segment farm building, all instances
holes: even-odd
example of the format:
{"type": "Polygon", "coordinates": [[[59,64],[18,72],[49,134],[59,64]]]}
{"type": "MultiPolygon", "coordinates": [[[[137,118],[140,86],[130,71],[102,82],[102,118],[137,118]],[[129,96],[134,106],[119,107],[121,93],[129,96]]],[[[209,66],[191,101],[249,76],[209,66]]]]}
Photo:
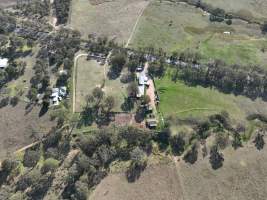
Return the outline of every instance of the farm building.
{"type": "Polygon", "coordinates": [[[138,88],[138,92],[137,97],[139,98],[143,96],[144,96],[145,92],[145,86],[148,85],[148,78],[144,72],[142,72],[138,74],[138,86],[139,84],[138,88]]]}
{"type": "Polygon", "coordinates": [[[52,91],[51,97],[52,101],[52,105],[59,105],[59,103],[63,98],[67,96],[67,88],[65,87],[62,87],[58,88],[53,88],[52,91]]]}
{"type": "Polygon", "coordinates": [[[158,123],[158,121],[154,118],[150,118],[152,119],[147,119],[146,122],[147,127],[150,128],[156,128],[158,123]]]}

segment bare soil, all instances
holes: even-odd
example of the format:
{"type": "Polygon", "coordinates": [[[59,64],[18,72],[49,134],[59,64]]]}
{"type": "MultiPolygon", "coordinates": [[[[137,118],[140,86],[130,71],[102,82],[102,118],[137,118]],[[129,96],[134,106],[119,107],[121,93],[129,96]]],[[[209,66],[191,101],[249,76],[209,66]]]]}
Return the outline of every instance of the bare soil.
{"type": "Polygon", "coordinates": [[[48,113],[39,118],[39,114],[40,108],[38,107],[33,108],[28,114],[25,112],[25,108],[26,104],[21,101],[16,107],[8,106],[0,109],[0,139],[1,137],[0,144],[0,159],[3,159],[7,155],[15,151],[20,148],[29,144],[41,137],[49,131],[55,122],[50,121],[50,118],[48,113]]]}

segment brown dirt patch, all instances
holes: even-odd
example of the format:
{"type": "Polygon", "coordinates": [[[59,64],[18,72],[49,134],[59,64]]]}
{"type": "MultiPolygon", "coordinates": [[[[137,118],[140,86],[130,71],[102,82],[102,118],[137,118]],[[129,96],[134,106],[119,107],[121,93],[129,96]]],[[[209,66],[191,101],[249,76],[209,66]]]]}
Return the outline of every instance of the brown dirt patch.
{"type": "Polygon", "coordinates": [[[183,199],[182,196],[181,186],[180,185],[175,166],[172,164],[168,165],[162,165],[152,166],[145,170],[137,181],[133,183],[129,183],[126,179],[125,174],[111,174],[101,182],[91,196],[90,199],[95,200],[145,200],[178,200],[183,199]]]}
{"type": "Polygon", "coordinates": [[[0,109],[0,139],[1,137],[0,144],[0,159],[2,159],[9,153],[11,153],[18,149],[31,143],[38,138],[43,136],[43,134],[47,133],[54,124],[54,122],[51,122],[49,118],[50,118],[48,113],[41,117],[39,115],[40,108],[37,107],[32,109],[33,110],[26,115],[25,110],[26,103],[19,103],[16,107],[8,106],[0,109]]]}

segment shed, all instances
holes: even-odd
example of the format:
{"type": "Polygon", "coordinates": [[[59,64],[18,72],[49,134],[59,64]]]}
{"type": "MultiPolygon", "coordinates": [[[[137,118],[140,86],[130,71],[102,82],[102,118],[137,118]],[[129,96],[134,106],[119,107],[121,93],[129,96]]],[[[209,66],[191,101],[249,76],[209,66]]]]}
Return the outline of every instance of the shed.
{"type": "Polygon", "coordinates": [[[146,125],[150,128],[156,128],[158,123],[158,121],[154,118],[150,118],[152,119],[147,119],[146,121],[146,125]]]}

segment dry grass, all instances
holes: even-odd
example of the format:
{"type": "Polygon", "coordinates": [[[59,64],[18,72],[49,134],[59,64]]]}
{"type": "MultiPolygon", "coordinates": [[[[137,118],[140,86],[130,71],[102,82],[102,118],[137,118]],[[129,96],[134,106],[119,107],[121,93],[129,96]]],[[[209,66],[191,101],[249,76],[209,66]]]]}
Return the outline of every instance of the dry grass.
{"type": "Polygon", "coordinates": [[[116,38],[118,42],[124,43],[128,40],[129,36],[141,10],[148,4],[148,1],[142,0],[116,0],[95,5],[90,4],[90,1],[86,0],[74,0],[72,4],[72,10],[71,15],[70,26],[80,31],[85,38],[90,34],[94,34],[103,36],[107,36],[111,38],[116,38]]]}
{"type": "Polygon", "coordinates": [[[262,200],[266,199],[267,191],[266,179],[267,173],[267,160],[266,162],[267,149],[259,151],[253,146],[249,146],[236,151],[230,148],[225,151],[224,154],[225,161],[223,167],[217,170],[212,170],[208,161],[208,158],[202,159],[193,165],[189,165],[182,162],[177,166],[179,166],[178,170],[180,171],[181,182],[184,186],[185,198],[189,200],[193,200],[197,199],[202,200],[234,200],[238,199],[247,200],[262,200]]]}
{"type": "Polygon", "coordinates": [[[168,165],[159,165],[150,167],[144,171],[139,180],[133,183],[129,183],[126,179],[125,174],[111,174],[101,182],[91,196],[90,199],[95,200],[145,200],[178,200],[182,199],[182,193],[181,188],[174,164],[170,164],[168,165]]]}
{"type": "Polygon", "coordinates": [[[3,8],[14,5],[16,4],[17,0],[0,0],[0,8],[3,8]]]}
{"type": "Polygon", "coordinates": [[[267,195],[267,184],[266,180],[267,172],[267,160],[265,159],[267,155],[267,147],[259,152],[251,143],[245,147],[237,150],[229,148],[224,151],[224,156],[225,160],[222,168],[214,171],[211,167],[207,156],[203,159],[200,152],[198,160],[194,165],[186,163],[181,159],[176,163],[176,168],[173,163],[162,165],[155,165],[146,169],[138,180],[133,183],[128,183],[124,174],[111,174],[98,185],[91,195],[90,199],[97,200],[122,200],[126,199],[133,200],[163,200],[224,200],[265,200],[267,195]]]}
{"type": "Polygon", "coordinates": [[[36,107],[27,114],[25,110],[26,104],[21,102],[16,107],[8,106],[0,109],[0,138],[1,136],[0,145],[0,159],[4,158],[8,154],[6,153],[11,153],[18,149],[31,143],[37,138],[41,137],[48,132],[53,125],[55,125],[55,122],[50,121],[49,113],[41,117],[39,115],[40,108],[36,107]]]}

